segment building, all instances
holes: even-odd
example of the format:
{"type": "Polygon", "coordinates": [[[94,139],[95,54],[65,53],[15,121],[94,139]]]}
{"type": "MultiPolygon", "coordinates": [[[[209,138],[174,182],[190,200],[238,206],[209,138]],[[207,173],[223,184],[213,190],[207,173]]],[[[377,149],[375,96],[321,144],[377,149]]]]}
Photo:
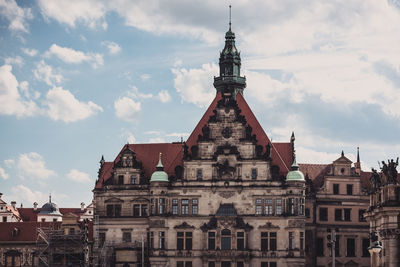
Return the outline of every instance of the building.
{"type": "Polygon", "coordinates": [[[349,267],[357,266],[362,267],[370,266],[370,261],[368,249],[370,245],[369,232],[369,226],[363,215],[369,207],[369,198],[368,194],[370,173],[361,171],[361,165],[358,150],[357,152],[357,162],[353,164],[342,152],[341,156],[330,164],[300,164],[300,168],[306,175],[306,190],[307,194],[306,203],[306,244],[307,266],[332,266],[332,252],[335,251],[335,266],[338,267],[344,266],[349,267]],[[333,248],[333,239],[335,239],[335,243],[333,248]]]}
{"type": "Polygon", "coordinates": [[[293,134],[288,143],[272,143],[264,131],[246,102],[243,93],[246,86],[246,79],[240,75],[241,59],[235,44],[235,35],[229,27],[224,48],[219,57],[220,75],[214,78],[216,96],[186,142],[155,144],[126,144],[114,160],[107,163],[103,157],[100,163],[99,177],[94,188],[95,228],[95,266],[137,266],[142,263],[153,266],[199,267],[204,266],[232,267],[257,266],[267,267],[286,266],[305,266],[305,180],[296,162],[293,134]]]}
{"type": "Polygon", "coordinates": [[[85,208],[83,202],[80,208],[59,208],[51,199],[40,208],[34,203],[33,208],[16,208],[16,201],[9,205],[0,198],[0,210],[9,215],[0,224],[0,267],[8,266],[88,266],[91,260],[93,240],[93,211],[92,204],[85,208]]]}
{"type": "Polygon", "coordinates": [[[400,266],[400,180],[400,176],[396,169],[399,163],[398,157],[396,162],[392,159],[386,163],[382,161],[381,171],[379,174],[375,169],[371,178],[371,187],[369,192],[370,196],[370,206],[365,216],[370,225],[371,236],[373,241],[370,248],[372,256],[371,259],[372,266],[383,266],[391,267],[400,266]],[[379,249],[374,251],[374,247],[379,249]]]}

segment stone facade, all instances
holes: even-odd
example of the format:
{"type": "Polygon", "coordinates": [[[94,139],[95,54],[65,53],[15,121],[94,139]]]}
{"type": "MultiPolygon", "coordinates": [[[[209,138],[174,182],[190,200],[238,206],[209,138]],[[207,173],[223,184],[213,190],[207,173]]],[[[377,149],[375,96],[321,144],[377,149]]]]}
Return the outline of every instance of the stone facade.
{"type": "Polygon", "coordinates": [[[336,235],[335,250],[335,266],[370,266],[370,261],[368,249],[367,249],[370,244],[369,235],[369,226],[363,215],[368,208],[369,198],[365,186],[365,179],[369,174],[361,171],[359,159],[352,168],[352,162],[342,154],[342,155],[330,165],[320,165],[321,173],[311,181],[308,175],[309,168],[314,166],[301,165],[301,169],[306,173],[307,187],[306,216],[307,214],[306,225],[307,266],[331,266],[332,260],[332,245],[333,235],[336,235]]]}
{"type": "Polygon", "coordinates": [[[113,162],[106,162],[102,159],[98,179],[94,193],[96,247],[97,251],[95,264],[103,266],[135,266],[143,261],[150,266],[204,267],[260,266],[264,267],[287,266],[305,266],[304,250],[305,246],[305,189],[304,176],[293,165],[294,180],[286,180],[286,176],[294,159],[294,136],[291,142],[275,144],[271,143],[244,100],[242,93],[245,86],[245,78],[240,76],[240,56],[235,46],[233,32],[229,29],[226,35],[225,47],[220,56],[220,76],[213,81],[218,93],[206,113],[187,141],[176,144],[141,145],[126,145],[113,162]],[[160,156],[167,173],[164,181],[161,165],[157,165],[157,175],[150,179],[151,173],[156,170],[156,160],[162,149],[167,151],[160,156]]]}
{"type": "Polygon", "coordinates": [[[387,164],[383,162],[382,172],[378,174],[375,170],[371,179],[370,200],[370,206],[366,214],[366,218],[369,222],[371,231],[374,236],[376,233],[376,241],[380,242],[383,250],[378,254],[372,254],[372,260],[376,266],[383,266],[391,267],[400,266],[400,191],[399,176],[396,169],[398,162],[397,158],[397,164],[391,165],[391,161],[387,164]]]}

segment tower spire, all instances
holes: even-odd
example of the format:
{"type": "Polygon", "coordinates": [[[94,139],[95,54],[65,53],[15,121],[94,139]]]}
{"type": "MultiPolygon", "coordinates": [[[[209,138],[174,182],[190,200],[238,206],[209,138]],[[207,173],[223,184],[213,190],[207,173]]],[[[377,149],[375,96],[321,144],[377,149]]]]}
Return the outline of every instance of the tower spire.
{"type": "Polygon", "coordinates": [[[360,163],[359,148],[359,147],[357,147],[357,163],[360,163]]]}
{"type": "Polygon", "coordinates": [[[237,93],[243,93],[243,91],[246,86],[246,78],[240,75],[241,62],[240,53],[237,49],[235,45],[235,35],[231,29],[231,4],[229,7],[229,29],[225,35],[225,44],[224,48],[220,54],[219,63],[220,70],[220,74],[218,77],[214,77],[214,86],[217,91],[229,96],[236,98],[237,93]]]}
{"type": "Polygon", "coordinates": [[[231,31],[231,5],[229,5],[229,31],[231,31]]]}

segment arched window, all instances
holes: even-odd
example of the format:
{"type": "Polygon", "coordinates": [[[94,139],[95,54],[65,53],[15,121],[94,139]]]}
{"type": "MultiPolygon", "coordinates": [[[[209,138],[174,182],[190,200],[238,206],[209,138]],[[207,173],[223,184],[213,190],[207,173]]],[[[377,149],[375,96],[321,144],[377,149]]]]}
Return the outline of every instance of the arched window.
{"type": "Polygon", "coordinates": [[[230,250],[231,248],[231,231],[228,229],[223,229],[221,232],[221,249],[224,250],[230,250]]]}

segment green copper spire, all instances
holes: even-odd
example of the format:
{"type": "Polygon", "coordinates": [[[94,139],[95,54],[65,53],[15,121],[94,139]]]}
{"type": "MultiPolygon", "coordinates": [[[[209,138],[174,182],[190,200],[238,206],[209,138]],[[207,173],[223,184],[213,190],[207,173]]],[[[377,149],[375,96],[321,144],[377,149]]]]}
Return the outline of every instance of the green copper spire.
{"type": "Polygon", "coordinates": [[[164,171],[164,167],[161,159],[162,153],[159,153],[159,159],[158,163],[156,167],[156,171],[152,174],[150,181],[151,182],[168,182],[168,176],[166,172],[164,171]]]}
{"type": "Polygon", "coordinates": [[[230,12],[229,29],[225,35],[225,46],[220,54],[219,63],[220,71],[220,75],[214,78],[214,86],[218,92],[231,93],[235,98],[238,92],[243,93],[243,91],[246,86],[246,81],[245,77],[241,77],[240,74],[241,61],[240,54],[237,49],[235,45],[235,35],[231,28],[231,5],[230,8],[230,12]]]}
{"type": "Polygon", "coordinates": [[[292,181],[305,181],[303,173],[300,170],[299,172],[299,167],[297,164],[296,158],[296,154],[294,153],[293,152],[294,160],[293,158],[293,163],[291,167],[291,171],[287,173],[286,180],[287,182],[292,181]]]}

